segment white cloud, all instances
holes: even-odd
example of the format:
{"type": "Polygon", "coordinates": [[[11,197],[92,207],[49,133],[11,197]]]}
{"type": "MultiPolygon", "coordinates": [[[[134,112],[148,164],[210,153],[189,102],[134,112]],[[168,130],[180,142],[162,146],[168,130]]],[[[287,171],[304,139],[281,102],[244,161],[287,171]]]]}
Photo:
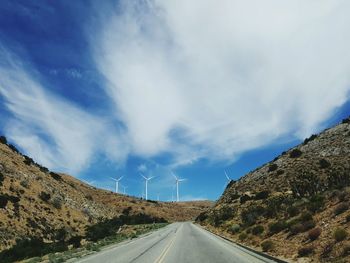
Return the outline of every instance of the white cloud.
{"type": "Polygon", "coordinates": [[[24,64],[3,48],[0,48],[0,55],[2,62],[0,65],[0,94],[4,97],[6,106],[13,115],[14,118],[8,121],[5,130],[10,139],[24,149],[26,153],[42,164],[52,169],[57,169],[62,171],[76,173],[87,167],[96,153],[101,153],[105,154],[110,158],[121,162],[125,157],[128,151],[127,147],[122,140],[122,134],[118,137],[118,133],[104,120],[99,117],[88,113],[72,103],[44,89],[40,82],[34,79],[34,73],[27,72],[24,64]]]}
{"type": "Polygon", "coordinates": [[[141,164],[137,167],[137,171],[142,172],[146,172],[148,170],[146,165],[145,164],[141,164]]]}
{"type": "Polygon", "coordinates": [[[126,125],[132,152],[146,157],[166,152],[174,153],[175,163],[186,164],[202,157],[214,160],[221,159],[232,159],[244,151],[268,144],[282,136],[297,136],[301,138],[318,129],[320,124],[334,113],[348,98],[350,83],[350,54],[348,50],[350,39],[348,10],[350,6],[348,1],[303,0],[291,1],[272,0],[268,1],[238,1],[226,0],[219,2],[210,0],[192,1],[183,0],[175,1],[123,1],[118,10],[104,21],[101,36],[94,36],[94,55],[99,68],[109,82],[106,89],[114,101],[117,109],[117,115],[126,125]]]}

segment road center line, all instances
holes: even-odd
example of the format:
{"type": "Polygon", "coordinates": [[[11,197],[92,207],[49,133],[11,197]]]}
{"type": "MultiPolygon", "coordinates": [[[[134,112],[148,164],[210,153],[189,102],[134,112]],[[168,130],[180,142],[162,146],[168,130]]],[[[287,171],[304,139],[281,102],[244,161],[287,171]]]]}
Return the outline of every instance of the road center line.
{"type": "MultiPolygon", "coordinates": [[[[163,262],[164,259],[166,255],[175,241],[177,236],[178,229],[176,229],[175,233],[174,231],[174,236],[170,242],[168,244],[160,255],[155,262],[155,263],[159,263],[163,262]]],[[[183,225],[182,224],[180,228],[182,228],[183,225]]]]}

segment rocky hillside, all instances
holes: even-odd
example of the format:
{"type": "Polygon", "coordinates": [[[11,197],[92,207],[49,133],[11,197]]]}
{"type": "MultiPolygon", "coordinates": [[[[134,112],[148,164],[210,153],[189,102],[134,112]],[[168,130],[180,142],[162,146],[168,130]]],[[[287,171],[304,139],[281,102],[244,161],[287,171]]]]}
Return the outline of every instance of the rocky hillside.
{"type": "Polygon", "coordinates": [[[344,120],[341,124],[312,136],[296,147],[284,152],[272,161],[247,174],[237,181],[231,181],[215,206],[207,212],[200,215],[198,221],[209,228],[243,244],[259,249],[274,255],[290,259],[292,261],[333,262],[350,262],[350,213],[349,209],[350,191],[350,118],[344,120]]]}
{"type": "Polygon", "coordinates": [[[0,137],[0,251],[15,245],[15,240],[30,237],[39,238],[48,242],[56,240],[58,235],[64,234],[64,240],[76,236],[85,236],[86,226],[92,226],[109,219],[118,219],[118,222],[154,222],[192,220],[201,212],[209,207],[212,203],[207,201],[199,202],[167,203],[163,202],[147,201],[110,192],[92,187],[68,175],[54,173],[36,163],[30,158],[19,153],[15,147],[8,144],[5,137],[0,137]],[[119,220],[120,215],[123,220],[119,220]]]}

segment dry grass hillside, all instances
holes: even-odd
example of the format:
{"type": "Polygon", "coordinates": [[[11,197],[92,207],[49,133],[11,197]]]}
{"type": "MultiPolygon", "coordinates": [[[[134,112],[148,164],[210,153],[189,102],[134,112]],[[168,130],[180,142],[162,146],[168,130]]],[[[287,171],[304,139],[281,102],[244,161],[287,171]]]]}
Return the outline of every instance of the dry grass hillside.
{"type": "Polygon", "coordinates": [[[92,187],[68,175],[55,173],[35,163],[32,159],[17,152],[16,148],[8,144],[5,137],[0,137],[0,251],[15,245],[15,240],[30,237],[36,237],[48,243],[61,238],[67,239],[77,236],[85,236],[86,226],[92,226],[103,221],[123,216],[119,223],[128,222],[134,223],[146,222],[181,221],[194,219],[198,214],[211,206],[211,202],[207,201],[174,203],[147,201],[110,192],[92,187]]]}
{"type": "Polygon", "coordinates": [[[350,118],[344,120],[341,124],[326,130],[305,140],[302,144],[283,153],[272,161],[247,174],[237,181],[231,182],[215,206],[207,212],[200,215],[198,221],[212,230],[220,233],[239,242],[274,255],[290,259],[292,261],[309,262],[350,262],[350,213],[349,209],[350,199],[350,118]]]}

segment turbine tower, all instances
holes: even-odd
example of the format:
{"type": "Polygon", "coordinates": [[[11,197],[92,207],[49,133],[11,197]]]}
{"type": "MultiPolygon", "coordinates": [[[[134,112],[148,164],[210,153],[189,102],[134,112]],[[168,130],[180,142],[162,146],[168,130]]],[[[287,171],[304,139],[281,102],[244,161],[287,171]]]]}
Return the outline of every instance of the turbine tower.
{"type": "Polygon", "coordinates": [[[179,182],[182,182],[186,180],[187,179],[181,179],[176,176],[172,173],[172,174],[174,177],[176,181],[176,186],[177,190],[176,188],[177,196],[177,202],[179,202],[179,182]]]}
{"type": "Polygon", "coordinates": [[[122,176],[118,178],[113,178],[111,177],[112,180],[115,181],[115,192],[118,193],[119,191],[119,181],[125,176],[122,176]]]}
{"type": "Polygon", "coordinates": [[[148,200],[148,181],[154,178],[154,176],[152,177],[145,177],[144,175],[140,174],[145,180],[145,200],[148,200]]]}

